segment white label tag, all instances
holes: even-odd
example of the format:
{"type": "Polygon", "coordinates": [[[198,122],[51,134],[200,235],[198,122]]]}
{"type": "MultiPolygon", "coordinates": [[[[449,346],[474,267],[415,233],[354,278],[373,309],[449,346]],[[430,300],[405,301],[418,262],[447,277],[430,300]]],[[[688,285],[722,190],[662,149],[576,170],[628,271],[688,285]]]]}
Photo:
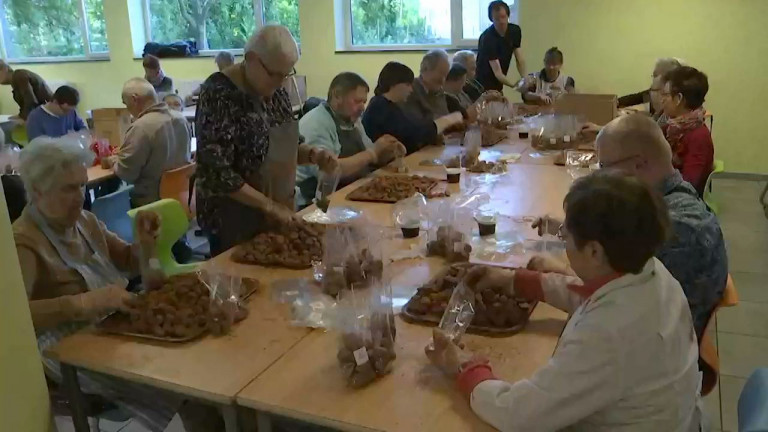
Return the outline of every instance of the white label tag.
{"type": "Polygon", "coordinates": [[[557,142],[556,138],[550,138],[550,144],[553,145],[557,144],[557,142]]]}
{"type": "Polygon", "coordinates": [[[570,143],[571,139],[571,137],[569,135],[565,135],[563,139],[565,143],[570,143]]]}
{"type": "Polygon", "coordinates": [[[460,253],[464,251],[463,243],[459,242],[455,242],[453,246],[454,253],[460,253]]]}
{"type": "Polygon", "coordinates": [[[150,269],[157,270],[161,269],[161,264],[158,258],[151,258],[148,263],[150,269]]]}
{"type": "Polygon", "coordinates": [[[364,347],[354,351],[353,354],[357,365],[360,366],[368,362],[370,360],[369,359],[366,348],[364,347]]]}

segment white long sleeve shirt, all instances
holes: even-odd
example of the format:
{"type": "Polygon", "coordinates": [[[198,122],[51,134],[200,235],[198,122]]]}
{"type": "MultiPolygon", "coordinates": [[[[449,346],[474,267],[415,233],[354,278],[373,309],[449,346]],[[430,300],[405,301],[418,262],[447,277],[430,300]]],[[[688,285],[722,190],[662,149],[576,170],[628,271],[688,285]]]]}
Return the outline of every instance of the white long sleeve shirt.
{"type": "Polygon", "coordinates": [[[680,285],[656,258],[648,261],[640,274],[627,274],[611,281],[591,293],[587,290],[574,290],[567,285],[579,279],[557,274],[542,274],[538,288],[546,302],[572,314],[551,360],[530,378],[512,384],[494,379],[480,382],[471,392],[471,407],[478,416],[501,431],[654,431],[699,431],[701,413],[698,407],[700,376],[698,369],[698,349],[689,307],[680,285]]]}

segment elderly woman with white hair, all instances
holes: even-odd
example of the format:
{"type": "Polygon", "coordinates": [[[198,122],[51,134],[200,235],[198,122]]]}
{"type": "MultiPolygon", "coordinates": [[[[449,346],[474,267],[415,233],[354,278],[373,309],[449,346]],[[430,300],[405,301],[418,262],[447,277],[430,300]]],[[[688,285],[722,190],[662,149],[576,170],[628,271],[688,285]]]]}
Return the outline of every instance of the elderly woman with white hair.
{"type": "Polygon", "coordinates": [[[294,202],[296,165],[317,165],[322,171],[333,172],[338,165],[337,157],[327,150],[305,144],[299,134],[298,123],[294,118],[288,93],[282,87],[284,81],[295,74],[294,66],[299,58],[296,42],[286,26],[268,25],[254,33],[245,45],[243,61],[209,77],[202,86],[197,109],[196,128],[198,135],[197,204],[198,222],[208,237],[212,255],[216,255],[273,227],[301,220],[295,215],[294,202]]]}
{"type": "MultiPolygon", "coordinates": [[[[94,156],[76,140],[68,137],[56,138],[41,137],[34,140],[22,151],[19,168],[29,202],[13,226],[13,233],[39,347],[41,351],[56,344],[62,338],[79,330],[113,311],[126,309],[124,302],[133,295],[125,290],[128,283],[124,275],[141,275],[145,286],[153,286],[162,280],[162,272],[152,265],[160,218],[153,212],[139,212],[136,217],[136,240],[134,244],[126,243],[110,231],[90,212],[82,210],[87,172],[94,156]]],[[[175,397],[131,383],[94,373],[80,372],[80,383],[84,393],[101,395],[117,404],[125,413],[138,420],[152,431],[163,431],[181,402],[175,397]]],[[[62,382],[58,362],[43,358],[46,375],[55,382],[62,382]]]]}
{"type": "Polygon", "coordinates": [[[453,63],[463,66],[467,71],[463,90],[470,98],[475,103],[485,92],[485,88],[483,86],[476,78],[477,64],[476,54],[472,51],[468,50],[463,50],[454,54],[453,63]]]}
{"type": "Polygon", "coordinates": [[[652,83],[651,88],[640,92],[623,96],[618,99],[618,107],[622,108],[649,103],[650,101],[650,114],[656,119],[660,113],[660,89],[658,86],[659,79],[672,70],[685,65],[683,61],[677,58],[661,58],[656,61],[652,75],[652,83]]]}

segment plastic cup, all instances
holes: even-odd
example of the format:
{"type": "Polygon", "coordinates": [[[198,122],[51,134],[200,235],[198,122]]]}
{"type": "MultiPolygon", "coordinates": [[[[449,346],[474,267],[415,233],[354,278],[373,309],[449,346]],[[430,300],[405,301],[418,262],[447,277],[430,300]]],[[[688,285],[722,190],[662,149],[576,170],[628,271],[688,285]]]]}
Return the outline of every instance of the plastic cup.
{"type": "Polygon", "coordinates": [[[447,181],[451,184],[457,184],[460,182],[461,174],[461,169],[459,168],[446,168],[447,181]]]}

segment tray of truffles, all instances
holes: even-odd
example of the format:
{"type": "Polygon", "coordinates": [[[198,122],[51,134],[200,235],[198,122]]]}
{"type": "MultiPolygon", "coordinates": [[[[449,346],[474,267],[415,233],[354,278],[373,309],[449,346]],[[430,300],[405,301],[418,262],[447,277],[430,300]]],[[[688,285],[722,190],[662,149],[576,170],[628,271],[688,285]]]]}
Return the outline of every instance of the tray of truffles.
{"type": "Polygon", "coordinates": [[[408,198],[418,192],[428,198],[434,198],[448,195],[447,189],[445,184],[439,180],[422,176],[413,175],[409,176],[383,176],[375,177],[366,183],[349,193],[345,198],[352,201],[364,201],[369,202],[392,203],[408,198]]]}
{"type": "Polygon", "coordinates": [[[323,256],[322,236],[323,232],[323,225],[296,223],[285,226],[281,231],[261,233],[249,241],[238,246],[232,254],[232,260],[241,264],[258,265],[270,267],[279,267],[299,270],[311,268],[313,261],[321,261],[323,256]]]}
{"type": "MultiPolygon", "coordinates": [[[[476,287],[474,294],[475,298],[474,306],[475,313],[472,323],[468,328],[469,333],[493,336],[508,336],[519,332],[524,329],[537,303],[529,303],[510,297],[508,292],[509,286],[476,287]]],[[[443,271],[430,281],[418,289],[416,293],[402,308],[401,316],[406,322],[418,324],[433,325],[439,324],[454,290],[458,284],[475,265],[467,263],[455,263],[443,271]]]]}
{"type": "Polygon", "coordinates": [[[167,342],[186,342],[197,338],[207,332],[217,335],[227,334],[234,324],[246,318],[249,312],[242,303],[251,295],[258,290],[259,281],[251,279],[242,279],[241,294],[237,300],[233,299],[217,300],[197,273],[189,273],[171,277],[165,281],[161,288],[141,293],[128,301],[128,312],[116,312],[107,316],[96,325],[97,329],[109,333],[167,342]]]}

